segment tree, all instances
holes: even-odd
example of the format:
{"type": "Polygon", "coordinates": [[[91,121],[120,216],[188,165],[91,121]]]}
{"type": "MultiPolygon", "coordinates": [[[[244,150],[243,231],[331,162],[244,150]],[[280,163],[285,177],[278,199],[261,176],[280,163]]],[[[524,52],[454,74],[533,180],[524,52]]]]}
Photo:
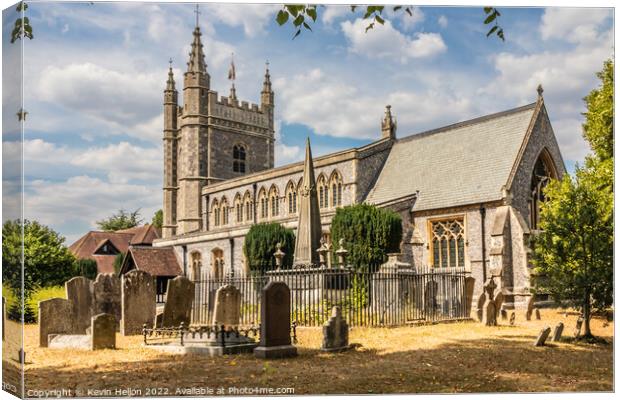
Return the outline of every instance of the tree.
{"type": "Polygon", "coordinates": [[[277,242],[281,244],[281,249],[285,254],[282,264],[283,269],[292,266],[295,243],[295,236],[293,230],[284,227],[278,223],[260,223],[252,226],[245,237],[243,249],[249,271],[262,272],[276,269],[274,254],[276,251],[277,242]]]}
{"type": "Polygon", "coordinates": [[[121,208],[117,213],[106,219],[96,222],[100,229],[106,231],[114,231],[132,228],[137,226],[144,221],[140,217],[140,208],[132,212],[128,212],[121,208]]]}
{"type": "MultiPolygon", "coordinates": [[[[331,224],[331,237],[334,244],[338,244],[341,238],[344,239],[344,246],[349,252],[347,259],[349,264],[358,269],[364,269],[373,270],[388,259],[386,254],[400,252],[400,243],[402,239],[402,221],[399,215],[393,211],[366,204],[358,204],[337,209],[331,224]]],[[[338,246],[334,245],[334,250],[338,246]]]]}
{"type": "Polygon", "coordinates": [[[163,211],[162,209],[158,209],[160,210],[156,211],[152,218],[152,223],[153,227],[161,229],[163,225],[163,211]]]}
{"type": "Polygon", "coordinates": [[[89,259],[77,259],[75,265],[75,274],[78,276],[83,276],[87,278],[92,280],[96,279],[98,272],[97,264],[95,260],[89,259]]]}
{"type": "Polygon", "coordinates": [[[592,91],[585,99],[588,108],[584,125],[584,137],[589,142],[594,154],[587,156],[585,168],[577,167],[575,177],[567,175],[560,181],[551,182],[545,190],[546,201],[541,208],[541,232],[533,239],[535,272],[539,277],[534,281],[537,291],[549,292],[557,302],[568,302],[583,313],[585,325],[583,338],[592,339],[590,320],[592,310],[603,310],[613,304],[613,151],[613,62],[607,61],[602,72],[598,74],[602,82],[601,87],[592,91]]]}
{"type": "Polygon", "coordinates": [[[23,245],[23,276],[24,294],[26,298],[37,287],[61,285],[75,274],[74,268],[75,258],[64,244],[65,239],[52,229],[35,221],[25,220],[23,226],[20,220],[5,221],[2,228],[3,233],[2,248],[3,252],[2,263],[2,273],[3,281],[14,290],[20,291],[22,283],[22,243],[23,245]]]}
{"type": "MultiPolygon", "coordinates": [[[[300,35],[303,27],[307,31],[312,31],[310,24],[316,22],[319,6],[306,4],[285,4],[276,16],[276,22],[281,26],[290,21],[293,26],[295,31],[293,39],[300,35]]],[[[505,40],[503,28],[499,26],[498,20],[501,15],[497,8],[491,7],[484,7],[483,10],[485,14],[484,24],[490,27],[486,35],[488,37],[494,34],[503,41],[505,40]]],[[[387,7],[381,5],[367,5],[363,14],[363,19],[369,21],[366,27],[366,32],[373,29],[376,24],[384,25],[387,18],[383,13],[387,7]]],[[[405,13],[412,17],[414,13],[414,6],[406,6],[398,5],[390,7],[393,13],[405,13]]],[[[351,13],[363,6],[350,5],[351,13]]]]}

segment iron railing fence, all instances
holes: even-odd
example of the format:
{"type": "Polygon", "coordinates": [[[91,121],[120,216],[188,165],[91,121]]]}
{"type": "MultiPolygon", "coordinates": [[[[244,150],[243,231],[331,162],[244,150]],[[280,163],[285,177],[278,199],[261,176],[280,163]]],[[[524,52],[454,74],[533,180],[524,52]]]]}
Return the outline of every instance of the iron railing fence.
{"type": "Polygon", "coordinates": [[[429,322],[466,319],[470,317],[471,299],[466,299],[465,278],[469,275],[464,270],[414,269],[371,272],[348,269],[317,269],[281,270],[241,277],[232,277],[196,281],[195,299],[192,315],[192,325],[212,324],[216,290],[223,285],[233,285],[240,290],[242,297],[240,317],[240,325],[251,325],[260,324],[261,289],[270,281],[281,281],[287,283],[291,291],[291,320],[299,326],[319,326],[329,319],[333,306],[340,306],[343,314],[350,326],[393,326],[429,322]]]}

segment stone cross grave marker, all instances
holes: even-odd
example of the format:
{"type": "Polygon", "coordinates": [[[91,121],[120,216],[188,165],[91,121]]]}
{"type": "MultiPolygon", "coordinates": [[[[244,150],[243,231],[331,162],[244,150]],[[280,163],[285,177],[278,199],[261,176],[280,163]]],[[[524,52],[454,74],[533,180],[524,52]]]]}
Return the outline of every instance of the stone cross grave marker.
{"type": "Polygon", "coordinates": [[[552,338],[552,341],[557,342],[561,340],[562,335],[564,327],[564,323],[560,322],[555,326],[552,338]]]}
{"type": "Polygon", "coordinates": [[[321,350],[333,352],[345,350],[349,348],[349,334],[348,336],[349,328],[347,322],[343,317],[339,306],[334,306],[332,309],[332,313],[330,318],[323,326],[323,340],[321,350]]]}
{"type": "Polygon", "coordinates": [[[108,314],[100,314],[93,317],[92,318],[91,350],[104,349],[114,349],[116,344],[116,319],[114,315],[108,314]]]}
{"type": "Polygon", "coordinates": [[[511,314],[509,323],[510,323],[511,326],[514,326],[516,317],[516,313],[513,311],[511,314]]]}
{"type": "Polygon", "coordinates": [[[73,316],[73,305],[69,300],[60,298],[53,298],[39,302],[39,313],[38,317],[39,333],[39,343],[40,347],[48,347],[48,334],[72,334],[77,333],[73,316]]]}
{"type": "Polygon", "coordinates": [[[85,333],[91,325],[91,318],[93,314],[93,303],[94,289],[93,282],[89,279],[83,276],[79,276],[71,279],[65,283],[66,298],[72,303],[74,316],[76,325],[76,329],[78,333],[85,333]]]}
{"type": "Polygon", "coordinates": [[[259,347],[254,349],[254,353],[257,358],[277,358],[292,357],[297,355],[297,348],[291,344],[290,329],[291,320],[290,309],[290,290],[286,283],[271,281],[262,289],[261,300],[261,313],[260,342],[259,347]]]}
{"type": "Polygon", "coordinates": [[[534,344],[536,346],[544,346],[545,343],[548,337],[551,332],[551,328],[549,327],[544,327],[540,332],[534,344]]]}
{"type": "Polygon", "coordinates": [[[162,322],[162,327],[179,327],[182,322],[187,326],[189,326],[195,291],[195,284],[187,278],[183,276],[179,276],[168,281],[166,296],[166,300],[163,311],[162,322]]]}
{"type": "Polygon", "coordinates": [[[241,301],[241,291],[233,285],[226,285],[219,288],[216,293],[213,321],[213,325],[218,326],[224,325],[226,327],[234,327],[239,325],[241,301]]]}
{"type": "Polygon", "coordinates": [[[136,270],[132,270],[123,275],[122,280],[122,306],[121,335],[128,335],[141,334],[143,329],[143,323],[152,328],[154,322],[156,307],[156,291],[154,279],[151,275],[144,271],[136,270]]]}
{"type": "Polygon", "coordinates": [[[484,287],[484,291],[486,292],[486,300],[483,307],[482,323],[488,326],[497,326],[497,313],[494,300],[493,294],[496,287],[494,281],[491,277],[488,282],[484,287]]]}

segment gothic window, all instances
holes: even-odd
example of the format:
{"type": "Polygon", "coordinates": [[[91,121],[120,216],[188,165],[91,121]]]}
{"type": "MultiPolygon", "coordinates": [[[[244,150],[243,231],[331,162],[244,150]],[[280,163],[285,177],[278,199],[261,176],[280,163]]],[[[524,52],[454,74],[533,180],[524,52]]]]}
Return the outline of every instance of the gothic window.
{"type": "Polygon", "coordinates": [[[465,265],[465,233],[463,216],[455,218],[431,221],[430,226],[430,240],[431,246],[430,250],[431,254],[432,266],[436,268],[463,268],[465,265]]]}
{"type": "Polygon", "coordinates": [[[192,252],[190,257],[191,261],[192,273],[192,278],[195,282],[196,281],[200,280],[201,276],[201,265],[202,267],[201,255],[200,253],[196,251],[197,252],[192,252]]]}
{"type": "Polygon", "coordinates": [[[213,200],[212,206],[211,210],[213,222],[213,226],[216,227],[220,226],[220,210],[219,205],[217,200],[213,200]]]}
{"type": "Polygon", "coordinates": [[[324,175],[321,174],[317,180],[317,184],[319,201],[319,208],[323,209],[329,207],[329,192],[327,183],[324,175]]]}
{"type": "Polygon", "coordinates": [[[269,198],[271,209],[271,216],[276,218],[279,214],[279,197],[277,188],[273,185],[271,189],[270,188],[269,198]]]}
{"type": "Polygon", "coordinates": [[[233,148],[233,171],[235,172],[242,173],[246,173],[246,150],[244,146],[240,145],[234,145],[233,148]]]}
{"type": "Polygon", "coordinates": [[[228,225],[229,221],[229,207],[226,198],[223,198],[221,204],[221,224],[224,225],[228,225]]]}
{"type": "Polygon", "coordinates": [[[222,250],[217,248],[212,250],[211,255],[211,263],[212,261],[211,270],[211,275],[213,279],[222,279],[224,270],[224,255],[222,250]]]}
{"type": "Polygon", "coordinates": [[[237,223],[239,223],[243,222],[243,205],[240,194],[237,194],[234,201],[235,205],[235,218],[237,223]]]}
{"type": "Polygon", "coordinates": [[[297,191],[293,182],[289,182],[287,186],[287,192],[286,197],[288,208],[288,213],[289,215],[293,215],[297,213],[297,191]]]}
{"type": "Polygon", "coordinates": [[[549,154],[546,150],[543,150],[536,163],[532,174],[530,188],[530,200],[529,204],[530,224],[531,229],[537,229],[539,224],[541,204],[546,200],[546,196],[544,194],[544,190],[551,179],[557,179],[557,175],[553,166],[552,160],[549,154]]]}
{"type": "Polygon", "coordinates": [[[338,171],[334,171],[330,180],[331,184],[332,196],[332,207],[337,207],[341,206],[342,202],[342,178],[338,171]]]}
{"type": "Polygon", "coordinates": [[[246,221],[251,221],[253,217],[253,210],[251,196],[249,192],[247,192],[244,196],[245,211],[245,215],[246,221]]]}
{"type": "Polygon", "coordinates": [[[268,202],[267,195],[264,189],[263,187],[259,193],[260,216],[261,219],[267,219],[268,215],[268,202]]]}

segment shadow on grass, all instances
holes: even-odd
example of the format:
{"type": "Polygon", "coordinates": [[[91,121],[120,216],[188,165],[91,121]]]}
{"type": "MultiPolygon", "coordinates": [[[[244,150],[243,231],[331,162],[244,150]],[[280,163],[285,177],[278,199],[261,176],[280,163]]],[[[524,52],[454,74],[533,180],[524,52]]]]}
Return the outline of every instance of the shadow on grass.
{"type": "Polygon", "coordinates": [[[137,362],[120,362],[94,366],[40,367],[33,366],[26,371],[26,386],[33,389],[76,388],[111,389],[122,387],[145,389],[151,387],[169,387],[168,396],[178,395],[175,389],[181,387],[293,387],[296,394],[345,394],[483,392],[609,391],[613,389],[613,345],[591,345],[589,351],[578,350],[569,345],[537,347],[533,346],[533,337],[527,336],[528,341],[518,340],[508,337],[461,341],[457,338],[434,348],[409,350],[386,353],[361,347],[342,353],[324,353],[315,348],[299,347],[299,358],[279,360],[258,360],[250,354],[218,357],[161,355],[154,359],[137,362]]]}

